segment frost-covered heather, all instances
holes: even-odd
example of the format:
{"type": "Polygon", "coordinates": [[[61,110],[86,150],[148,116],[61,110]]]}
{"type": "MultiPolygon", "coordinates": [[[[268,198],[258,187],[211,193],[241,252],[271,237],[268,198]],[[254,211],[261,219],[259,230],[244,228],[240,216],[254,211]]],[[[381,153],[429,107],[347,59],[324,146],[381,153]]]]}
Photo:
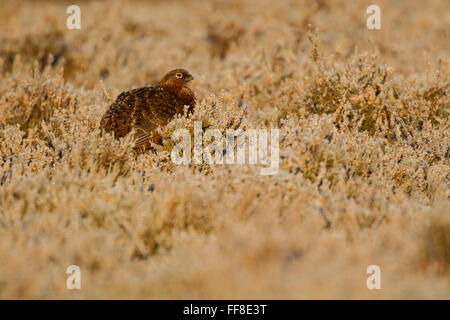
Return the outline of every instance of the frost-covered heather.
{"type": "Polygon", "coordinates": [[[66,8],[71,2],[1,0],[0,15],[0,298],[437,298],[450,299],[450,204],[449,56],[450,2],[443,0],[377,1],[381,8],[382,30],[366,29],[366,8],[373,2],[333,0],[301,1],[248,0],[216,1],[78,1],[82,11],[82,30],[66,30],[66,8]],[[193,118],[180,117],[161,130],[165,143],[154,153],[133,157],[131,138],[115,141],[108,135],[101,137],[98,127],[103,112],[121,91],[150,84],[175,67],[185,67],[196,77],[192,85],[200,101],[193,118]],[[169,158],[173,144],[169,135],[178,128],[193,128],[193,119],[202,121],[205,127],[221,129],[280,128],[280,171],[274,176],[260,176],[260,166],[240,165],[209,165],[175,166],[169,158]],[[82,290],[67,290],[65,269],[72,264],[81,266],[82,290]],[[373,264],[381,266],[382,290],[366,289],[366,267],[373,264]]]}

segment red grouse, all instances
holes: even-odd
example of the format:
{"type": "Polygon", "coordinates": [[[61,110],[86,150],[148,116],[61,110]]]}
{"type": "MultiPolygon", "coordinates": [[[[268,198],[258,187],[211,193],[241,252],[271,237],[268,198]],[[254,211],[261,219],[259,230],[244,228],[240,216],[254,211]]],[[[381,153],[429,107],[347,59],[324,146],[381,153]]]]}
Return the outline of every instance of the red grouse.
{"type": "Polygon", "coordinates": [[[162,139],[160,135],[156,132],[156,128],[164,126],[168,123],[178,114],[183,114],[185,105],[188,107],[188,112],[192,112],[195,105],[195,95],[191,89],[186,86],[189,81],[193,80],[193,76],[187,71],[183,69],[176,69],[167,73],[156,85],[134,89],[120,94],[103,116],[100,126],[106,132],[113,133],[116,139],[124,136],[134,129],[135,131],[135,151],[140,152],[148,151],[151,145],[150,142],[160,144],[162,139]]]}

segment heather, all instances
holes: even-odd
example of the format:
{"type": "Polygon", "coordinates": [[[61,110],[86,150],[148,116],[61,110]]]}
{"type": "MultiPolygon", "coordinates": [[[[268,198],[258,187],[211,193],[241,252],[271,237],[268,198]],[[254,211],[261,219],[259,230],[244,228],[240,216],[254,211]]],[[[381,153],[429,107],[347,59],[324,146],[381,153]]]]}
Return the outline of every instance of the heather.
{"type": "Polygon", "coordinates": [[[0,265],[0,298],[44,298],[231,299],[315,299],[450,298],[450,208],[449,51],[450,9],[448,1],[380,1],[382,30],[366,29],[366,7],[372,3],[364,1],[233,1],[80,1],[82,30],[68,30],[65,26],[67,1],[3,1],[0,5],[0,265]],[[196,77],[191,86],[199,100],[193,116],[181,116],[160,130],[164,143],[148,154],[134,155],[132,138],[117,139],[100,133],[99,124],[103,113],[120,92],[154,83],[169,70],[183,66],[196,77]],[[276,175],[262,176],[257,165],[175,165],[170,158],[172,133],[179,128],[192,129],[194,120],[209,128],[226,129],[279,128],[280,168],[276,175]],[[78,265],[82,272],[82,290],[66,289],[67,266],[78,265]],[[367,266],[379,265],[382,273],[382,290],[367,290],[367,266]]]}

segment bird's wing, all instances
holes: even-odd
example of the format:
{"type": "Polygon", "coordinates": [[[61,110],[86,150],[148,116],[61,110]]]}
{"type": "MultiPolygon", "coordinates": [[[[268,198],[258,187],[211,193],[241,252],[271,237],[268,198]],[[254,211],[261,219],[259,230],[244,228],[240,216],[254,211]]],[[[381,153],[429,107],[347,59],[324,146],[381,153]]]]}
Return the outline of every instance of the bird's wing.
{"type": "Polygon", "coordinates": [[[107,111],[104,115],[101,121],[101,128],[108,132],[113,132],[116,138],[122,137],[128,134],[132,130],[134,123],[134,116],[136,111],[136,107],[138,102],[136,98],[135,90],[125,92],[121,93],[111,105],[107,111]]]}
{"type": "Polygon", "coordinates": [[[139,129],[137,129],[135,135],[134,134],[135,142],[135,148],[138,149],[145,149],[149,144],[152,139],[154,134],[152,133],[147,133],[139,129]]]}
{"type": "Polygon", "coordinates": [[[114,132],[116,137],[122,137],[126,135],[133,129],[135,130],[135,148],[146,147],[150,145],[150,141],[159,144],[162,138],[156,131],[157,128],[165,126],[178,113],[182,113],[184,104],[193,104],[193,101],[183,96],[182,99],[176,95],[159,87],[144,87],[142,88],[134,89],[120,94],[103,117],[101,125],[104,130],[108,132],[114,132]]]}
{"type": "Polygon", "coordinates": [[[134,127],[136,131],[135,136],[135,147],[139,148],[145,145],[148,145],[151,140],[156,143],[160,143],[160,137],[155,130],[159,127],[165,126],[173,117],[174,110],[173,106],[174,102],[174,95],[159,88],[152,87],[148,87],[136,93],[138,97],[139,102],[136,109],[135,116],[136,120],[134,127]]]}

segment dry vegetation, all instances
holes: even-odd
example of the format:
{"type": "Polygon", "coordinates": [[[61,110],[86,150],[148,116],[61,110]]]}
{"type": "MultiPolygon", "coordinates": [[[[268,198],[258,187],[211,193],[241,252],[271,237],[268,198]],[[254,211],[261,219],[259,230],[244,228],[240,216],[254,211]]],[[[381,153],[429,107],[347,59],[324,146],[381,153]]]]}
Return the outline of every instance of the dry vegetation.
{"type": "MultiPolygon", "coordinates": [[[[367,6],[375,1],[261,1],[81,1],[82,31],[65,29],[66,6],[72,3],[37,1],[0,1],[0,298],[450,298],[450,205],[449,55],[450,5],[449,1],[376,1],[382,9],[382,30],[370,31],[365,27],[367,6]],[[133,157],[131,139],[116,141],[109,136],[100,137],[98,126],[104,110],[122,90],[148,85],[174,67],[184,67],[194,74],[199,105],[193,117],[222,130],[229,128],[279,127],[280,131],[280,171],[274,176],[260,176],[258,166],[174,166],[168,158],[172,144],[168,138],[157,153],[133,157]],[[66,290],[66,268],[74,263],[82,269],[82,290],[66,290]],[[382,269],[382,291],[366,289],[366,268],[373,263],[382,269]]],[[[192,119],[179,118],[161,130],[167,139],[175,128],[192,126],[192,119]]]]}

